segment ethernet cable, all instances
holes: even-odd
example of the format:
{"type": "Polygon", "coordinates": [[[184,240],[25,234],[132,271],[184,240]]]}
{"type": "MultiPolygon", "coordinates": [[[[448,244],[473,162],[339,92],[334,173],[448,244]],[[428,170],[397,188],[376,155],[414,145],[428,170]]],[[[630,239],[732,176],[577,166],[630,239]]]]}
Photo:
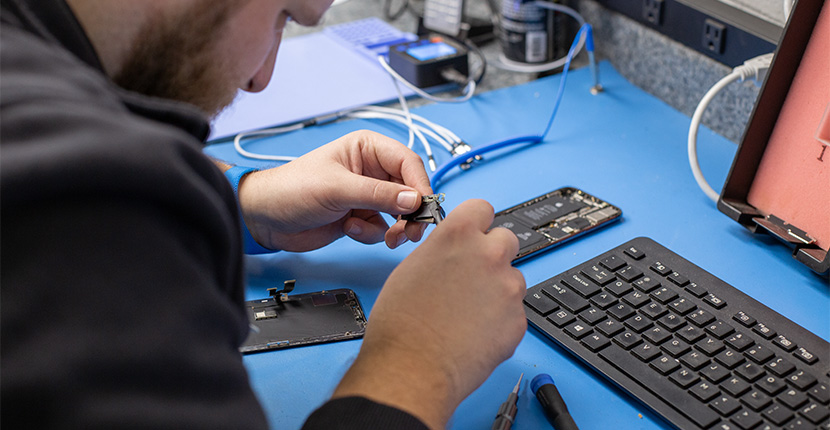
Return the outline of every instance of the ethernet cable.
{"type": "Polygon", "coordinates": [[[704,112],[712,100],[721,90],[734,81],[743,81],[749,78],[754,79],[759,86],[764,78],[774,55],[770,53],[753,58],[734,68],[732,72],[713,85],[703,97],[699,103],[692,117],[689,130],[687,146],[689,163],[696,182],[703,192],[714,202],[718,202],[719,194],[707,182],[701,170],[697,155],[697,134],[701,121],[704,112]]]}

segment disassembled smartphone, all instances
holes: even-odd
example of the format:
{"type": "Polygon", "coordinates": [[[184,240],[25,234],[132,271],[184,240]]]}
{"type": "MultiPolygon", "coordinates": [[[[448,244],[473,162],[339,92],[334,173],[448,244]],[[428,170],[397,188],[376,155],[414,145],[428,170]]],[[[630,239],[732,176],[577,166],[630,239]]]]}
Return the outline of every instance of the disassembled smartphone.
{"type": "Polygon", "coordinates": [[[288,296],[293,289],[295,280],[285,281],[285,287],[281,291],[274,288],[269,289],[270,298],[245,302],[251,331],[240,349],[243,354],[320,343],[359,338],[363,336],[367,322],[364,312],[353,290],[347,289],[336,289],[288,296]]]}
{"type": "Polygon", "coordinates": [[[512,231],[518,238],[520,242],[519,252],[513,260],[513,264],[549,249],[566,241],[595,230],[621,219],[622,212],[619,208],[581,190],[573,187],[564,187],[498,212],[491,227],[503,227],[512,231]]]}

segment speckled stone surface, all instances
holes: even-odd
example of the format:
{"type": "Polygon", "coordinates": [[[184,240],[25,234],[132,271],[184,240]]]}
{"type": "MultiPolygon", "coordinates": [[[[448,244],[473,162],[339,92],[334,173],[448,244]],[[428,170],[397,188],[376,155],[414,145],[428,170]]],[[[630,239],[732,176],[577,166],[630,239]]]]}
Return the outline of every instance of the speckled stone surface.
{"type": "MultiPolygon", "coordinates": [[[[620,73],[633,83],[691,117],[699,101],[710,87],[730,72],[730,68],[676,42],[618,13],[608,10],[591,0],[579,0],[578,7],[583,16],[594,28],[598,59],[608,59],[620,73]]],[[[732,83],[719,93],[709,106],[703,117],[703,124],[736,143],[740,140],[760,89],[752,81],[732,83]]],[[[385,0],[349,0],[333,6],[320,25],[325,26],[375,16],[382,17],[385,0]]],[[[501,70],[490,66],[478,90],[482,92],[523,83],[535,79],[538,75],[501,70]]],[[[417,20],[414,13],[406,12],[391,23],[404,31],[416,32],[417,20]]],[[[475,16],[485,17],[490,13],[484,1],[468,3],[467,11],[475,16]]],[[[304,28],[297,25],[289,25],[284,37],[291,37],[320,30],[320,26],[304,28]]],[[[481,48],[489,62],[499,57],[498,43],[491,43],[481,48]]],[[[776,11],[770,5],[773,0],[767,0],[764,14],[773,22],[776,11]]],[[[415,12],[423,10],[423,0],[411,0],[410,5],[415,12]]],[[[586,60],[582,54],[574,64],[583,66],[586,60]]],[[[397,9],[402,0],[392,0],[392,10],[397,9]]],[[[412,100],[412,105],[429,103],[417,98],[412,100]]]]}

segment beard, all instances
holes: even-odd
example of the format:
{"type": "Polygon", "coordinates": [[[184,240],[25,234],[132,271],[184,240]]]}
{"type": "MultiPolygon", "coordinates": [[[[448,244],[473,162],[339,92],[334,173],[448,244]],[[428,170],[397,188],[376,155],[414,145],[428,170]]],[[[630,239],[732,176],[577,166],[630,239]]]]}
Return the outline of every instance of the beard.
{"type": "Polygon", "coordinates": [[[184,102],[194,105],[211,117],[219,113],[234,100],[239,88],[231,75],[227,53],[217,52],[216,46],[230,15],[239,2],[222,1],[208,4],[199,4],[172,17],[164,17],[147,25],[139,32],[131,52],[122,69],[112,80],[120,87],[146,95],[184,102]]]}

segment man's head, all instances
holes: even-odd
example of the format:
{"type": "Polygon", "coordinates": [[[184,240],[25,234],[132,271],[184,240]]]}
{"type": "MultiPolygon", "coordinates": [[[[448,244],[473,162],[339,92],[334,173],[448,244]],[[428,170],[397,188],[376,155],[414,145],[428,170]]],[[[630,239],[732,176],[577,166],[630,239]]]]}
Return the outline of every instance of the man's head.
{"type": "Polygon", "coordinates": [[[316,24],[332,0],[147,0],[136,2],[132,0],[68,0],[99,54],[108,74],[122,87],[145,94],[192,103],[211,115],[217,114],[233,100],[238,89],[254,92],[263,90],[270,80],[284,26],[289,19],[303,25],[316,24]]]}

